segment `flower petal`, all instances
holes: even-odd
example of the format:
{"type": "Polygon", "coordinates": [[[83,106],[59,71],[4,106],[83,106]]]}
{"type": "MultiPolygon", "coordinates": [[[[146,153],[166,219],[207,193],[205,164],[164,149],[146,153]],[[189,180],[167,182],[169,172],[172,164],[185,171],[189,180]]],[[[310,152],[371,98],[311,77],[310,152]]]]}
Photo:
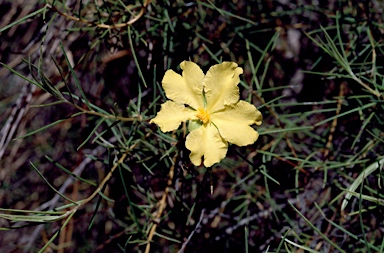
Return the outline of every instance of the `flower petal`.
{"type": "Polygon", "coordinates": [[[161,131],[166,132],[174,130],[178,128],[182,122],[195,117],[196,112],[188,108],[181,104],[176,103],[172,101],[168,101],[161,105],[161,110],[157,113],[156,117],[151,120],[150,123],[155,123],[160,127],[161,131]]]}
{"type": "Polygon", "coordinates": [[[239,75],[243,73],[243,70],[236,63],[232,62],[223,62],[223,63],[212,66],[208,71],[204,79],[204,88],[205,94],[207,101],[207,110],[212,113],[219,110],[223,109],[225,105],[234,104],[239,100],[239,89],[237,85],[240,81],[239,75]]]}
{"type": "Polygon", "coordinates": [[[193,164],[197,166],[201,165],[201,159],[204,155],[204,166],[209,167],[216,163],[220,162],[226,155],[228,147],[228,143],[221,137],[216,127],[213,124],[209,123],[205,124],[189,133],[186,139],[185,147],[191,151],[190,158],[193,164]]]}
{"type": "Polygon", "coordinates": [[[227,141],[231,143],[235,144],[239,146],[245,146],[254,143],[258,138],[259,134],[249,125],[255,124],[260,125],[262,120],[262,116],[260,112],[256,108],[256,107],[245,101],[241,100],[236,103],[237,104],[227,106],[222,110],[211,115],[212,122],[216,125],[219,130],[221,136],[227,141]]]}
{"type": "Polygon", "coordinates": [[[184,61],[179,65],[183,71],[181,76],[172,70],[168,70],[165,74],[162,81],[162,85],[167,97],[175,102],[182,104],[187,104],[195,109],[203,107],[203,93],[202,95],[204,74],[198,65],[192,62],[188,61],[184,61]]]}

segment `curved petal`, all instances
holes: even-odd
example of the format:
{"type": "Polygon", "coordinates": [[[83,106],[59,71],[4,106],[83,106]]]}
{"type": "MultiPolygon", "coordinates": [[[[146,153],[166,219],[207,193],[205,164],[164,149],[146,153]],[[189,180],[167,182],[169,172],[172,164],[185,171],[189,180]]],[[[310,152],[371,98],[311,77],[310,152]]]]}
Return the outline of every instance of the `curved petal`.
{"type": "Polygon", "coordinates": [[[201,159],[204,155],[204,166],[209,167],[216,163],[220,162],[226,155],[228,147],[228,143],[221,137],[216,127],[213,124],[209,123],[205,124],[189,133],[186,139],[185,147],[191,151],[190,158],[193,164],[197,166],[201,165],[201,159]]]}
{"type": "Polygon", "coordinates": [[[192,62],[188,61],[184,61],[179,65],[183,71],[181,76],[172,70],[168,70],[165,74],[162,81],[162,85],[167,97],[175,102],[182,104],[187,104],[195,109],[203,107],[203,93],[202,95],[204,74],[198,65],[192,62]]]}
{"type": "Polygon", "coordinates": [[[160,127],[161,131],[166,132],[174,130],[178,128],[182,122],[195,117],[196,112],[188,108],[181,104],[176,103],[172,101],[168,101],[161,105],[161,110],[157,113],[156,117],[151,120],[150,123],[155,123],[160,127]]]}
{"type": "Polygon", "coordinates": [[[240,81],[239,75],[243,73],[243,70],[236,63],[232,62],[223,62],[223,63],[212,66],[208,71],[204,79],[204,89],[207,102],[207,110],[212,113],[217,111],[223,109],[225,105],[235,104],[239,99],[239,91],[238,84],[240,81]]]}
{"type": "Polygon", "coordinates": [[[256,108],[256,107],[245,101],[241,100],[236,103],[236,104],[228,106],[224,109],[211,115],[212,122],[216,125],[219,130],[221,136],[227,141],[231,143],[235,144],[239,146],[245,146],[254,143],[258,138],[259,134],[249,125],[255,124],[260,125],[262,120],[262,116],[260,112],[256,108]]]}

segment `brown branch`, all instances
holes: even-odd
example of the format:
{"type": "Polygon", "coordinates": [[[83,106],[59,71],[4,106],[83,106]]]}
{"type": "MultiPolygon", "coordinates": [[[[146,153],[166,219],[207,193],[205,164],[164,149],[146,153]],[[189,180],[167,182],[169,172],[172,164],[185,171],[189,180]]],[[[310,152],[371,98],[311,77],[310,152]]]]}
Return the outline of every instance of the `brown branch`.
{"type": "Polygon", "coordinates": [[[187,245],[191,239],[194,234],[199,228],[204,217],[205,209],[202,209],[199,220],[195,228],[188,237],[186,241],[183,243],[181,249],[177,252],[179,253],[183,253],[187,245]]]}
{"type": "MultiPolygon", "coordinates": [[[[333,135],[336,129],[337,125],[338,117],[335,117],[332,122],[328,139],[324,152],[324,155],[325,159],[328,159],[328,154],[329,156],[330,149],[332,146],[333,135]]],[[[339,96],[337,102],[336,116],[338,116],[340,114],[342,102],[344,101],[344,95],[346,91],[346,83],[344,82],[342,82],[340,86],[339,96]]]]}
{"type": "Polygon", "coordinates": [[[166,199],[168,195],[170,189],[172,185],[174,175],[174,171],[176,162],[176,160],[178,153],[176,153],[173,158],[173,164],[170,169],[169,172],[167,186],[164,191],[164,192],[160,201],[160,205],[156,216],[153,222],[152,221],[152,226],[150,231],[148,235],[146,248],[145,253],[149,253],[150,251],[150,242],[151,242],[161,218],[162,214],[165,209],[166,205],[166,199]]]}
{"type": "Polygon", "coordinates": [[[66,18],[74,21],[83,23],[88,25],[93,26],[104,29],[117,29],[125,27],[131,25],[141,18],[144,14],[145,12],[145,8],[150,4],[151,0],[145,0],[138,14],[128,21],[129,22],[115,24],[111,25],[102,24],[84,19],[75,17],[69,14],[63,12],[57,9],[56,7],[46,3],[46,7],[66,18]]]}

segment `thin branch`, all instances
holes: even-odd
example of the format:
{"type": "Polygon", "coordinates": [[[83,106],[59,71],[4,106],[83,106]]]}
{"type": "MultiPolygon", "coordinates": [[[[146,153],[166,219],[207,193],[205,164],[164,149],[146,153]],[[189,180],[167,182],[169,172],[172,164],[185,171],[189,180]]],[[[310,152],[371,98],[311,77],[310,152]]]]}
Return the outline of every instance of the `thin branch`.
{"type": "Polygon", "coordinates": [[[108,29],[117,29],[125,27],[131,25],[141,18],[144,14],[145,12],[145,8],[150,4],[151,0],[145,0],[143,4],[140,8],[141,8],[139,13],[127,22],[125,23],[120,23],[111,25],[101,24],[91,21],[80,18],[75,17],[66,13],[62,12],[59,10],[54,6],[47,4],[46,3],[46,7],[52,10],[62,16],[68,19],[78,22],[84,23],[91,26],[95,26],[99,28],[108,29]]]}
{"type": "Polygon", "coordinates": [[[162,214],[165,209],[166,205],[166,199],[168,195],[170,189],[172,185],[174,175],[174,171],[176,162],[176,159],[178,155],[178,153],[176,153],[173,158],[173,163],[169,171],[168,178],[167,186],[164,191],[162,198],[160,201],[160,205],[156,216],[150,231],[148,235],[146,248],[145,253],[149,253],[150,251],[150,242],[151,242],[161,218],[162,214]]]}
{"type": "Polygon", "coordinates": [[[186,241],[183,244],[181,248],[178,252],[179,253],[183,253],[187,245],[196,231],[198,230],[196,229],[199,229],[201,223],[204,217],[205,209],[202,209],[200,217],[198,222],[195,228],[188,237],[186,241]]]}

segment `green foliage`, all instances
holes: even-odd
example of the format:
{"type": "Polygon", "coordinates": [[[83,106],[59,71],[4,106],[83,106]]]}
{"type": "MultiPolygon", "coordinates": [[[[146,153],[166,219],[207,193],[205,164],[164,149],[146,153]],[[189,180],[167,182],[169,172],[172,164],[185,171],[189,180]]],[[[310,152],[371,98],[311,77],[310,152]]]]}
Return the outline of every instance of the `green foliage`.
{"type": "Polygon", "coordinates": [[[354,4],[350,1],[337,1],[322,5],[308,5],[301,1],[120,1],[36,1],[19,5],[10,0],[0,4],[0,12],[7,12],[0,21],[2,86],[0,90],[1,125],[0,138],[1,197],[0,221],[3,238],[0,245],[5,252],[15,250],[73,252],[230,252],[235,250],[249,252],[384,252],[383,194],[384,164],[384,90],[383,3],[377,0],[354,4]],[[178,65],[188,59],[197,62],[206,72],[208,66],[224,61],[236,61],[244,70],[241,83],[241,97],[258,107],[264,117],[262,126],[257,128],[261,138],[254,144],[246,147],[230,146],[227,157],[213,168],[195,167],[190,162],[184,145],[187,126],[171,133],[162,133],[155,125],[149,124],[166,98],[161,86],[162,77],[168,68],[179,72],[178,65]]]}

